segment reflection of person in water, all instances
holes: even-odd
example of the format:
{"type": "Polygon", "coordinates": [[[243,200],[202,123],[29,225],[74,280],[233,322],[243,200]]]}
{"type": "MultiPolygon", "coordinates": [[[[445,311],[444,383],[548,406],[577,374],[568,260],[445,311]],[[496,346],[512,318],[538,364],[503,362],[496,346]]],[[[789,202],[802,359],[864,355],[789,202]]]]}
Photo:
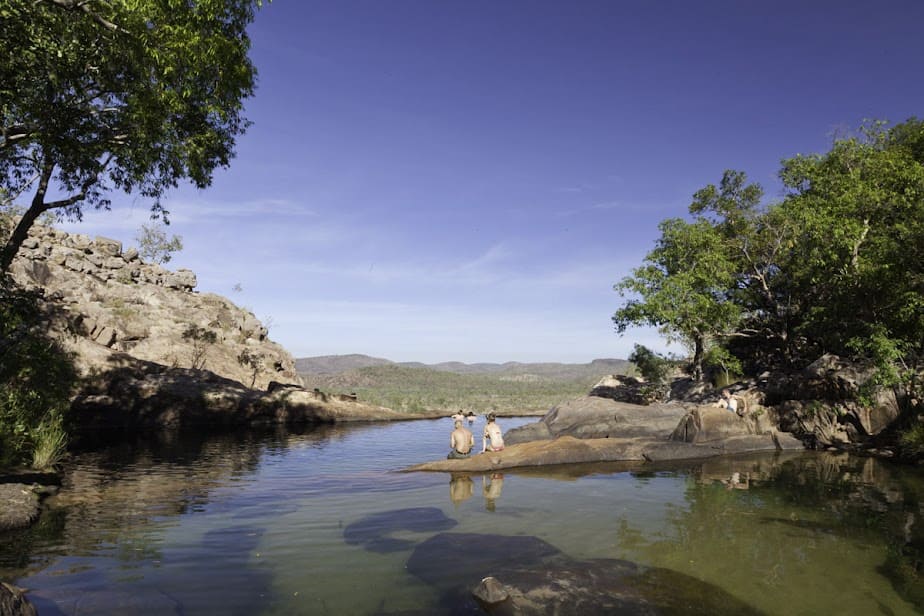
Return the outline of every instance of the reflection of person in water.
{"type": "Polygon", "coordinates": [[[474,483],[470,476],[463,474],[451,474],[450,485],[450,500],[456,505],[472,497],[474,492],[474,483]]]}
{"type": "Polygon", "coordinates": [[[483,484],[483,495],[485,499],[485,506],[488,511],[495,511],[495,502],[501,495],[504,477],[503,473],[491,473],[490,476],[486,475],[482,476],[483,484]]]}
{"type": "Polygon", "coordinates": [[[722,480],[722,482],[728,490],[735,489],[745,490],[749,489],[749,473],[742,474],[738,472],[733,472],[728,480],[722,480]]]}

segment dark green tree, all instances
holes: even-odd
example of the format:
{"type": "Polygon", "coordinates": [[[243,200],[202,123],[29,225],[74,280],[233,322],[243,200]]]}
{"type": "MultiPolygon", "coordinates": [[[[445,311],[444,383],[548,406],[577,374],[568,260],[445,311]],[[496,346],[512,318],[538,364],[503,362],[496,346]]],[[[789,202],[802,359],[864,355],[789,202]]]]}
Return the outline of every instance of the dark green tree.
{"type": "Polygon", "coordinates": [[[32,196],[20,220],[0,247],[0,271],[6,271],[33,223],[45,211],[79,220],[84,207],[108,208],[110,191],[119,190],[151,198],[153,215],[162,214],[159,198],[185,178],[201,189],[210,184],[214,169],[230,164],[236,139],[247,128],[242,101],[254,91],[255,70],[247,55],[250,45],[246,29],[260,0],[198,0],[194,2],[166,2],[162,0],[33,0],[0,0],[0,165],[0,176],[7,201],[29,192],[32,196]]]}
{"type": "Polygon", "coordinates": [[[740,315],[739,306],[727,300],[734,281],[735,270],[724,238],[715,225],[704,219],[690,223],[679,219],[667,219],[659,225],[662,234],[655,249],[646,256],[644,264],[614,287],[626,300],[612,317],[618,332],[623,334],[630,325],[647,325],[657,327],[668,339],[679,340],[692,350],[691,372],[697,381],[702,378],[702,363],[710,341],[733,327],[740,315]]]}

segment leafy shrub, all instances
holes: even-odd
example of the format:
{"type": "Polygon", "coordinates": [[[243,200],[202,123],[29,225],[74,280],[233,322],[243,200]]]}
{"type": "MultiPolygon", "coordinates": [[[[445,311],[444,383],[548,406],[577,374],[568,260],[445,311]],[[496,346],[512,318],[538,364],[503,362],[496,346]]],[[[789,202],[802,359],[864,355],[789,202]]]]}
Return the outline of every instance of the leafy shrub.
{"type": "Polygon", "coordinates": [[[47,319],[39,297],[16,287],[8,280],[0,280],[0,465],[16,465],[28,462],[31,455],[39,453],[39,462],[52,463],[62,454],[66,443],[64,420],[77,374],[72,360],[46,332],[47,319]]]}

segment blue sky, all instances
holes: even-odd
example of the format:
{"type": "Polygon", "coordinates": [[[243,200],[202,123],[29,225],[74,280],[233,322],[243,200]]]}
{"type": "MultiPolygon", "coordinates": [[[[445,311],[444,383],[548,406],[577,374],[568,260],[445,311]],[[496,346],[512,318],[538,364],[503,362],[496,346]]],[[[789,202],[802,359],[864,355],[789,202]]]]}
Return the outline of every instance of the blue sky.
{"type": "MultiPolygon", "coordinates": [[[[587,361],[599,357],[627,357],[635,341],[669,351],[654,331],[639,329],[617,337],[609,319],[621,301],[611,286],[637,266],[656,240],[659,220],[684,215],[695,189],[718,181],[726,168],[742,169],[776,196],[778,161],[793,154],[826,151],[833,134],[873,117],[896,122],[924,113],[920,63],[924,56],[924,2],[917,0],[776,2],[704,1],[499,2],[410,0],[313,2],[275,0],[260,11],[251,31],[260,86],[246,107],[253,126],[239,141],[236,158],[205,192],[183,187],[166,197],[173,233],[183,236],[185,248],[169,265],[196,271],[200,290],[226,295],[269,323],[271,336],[297,357],[361,352],[400,361],[587,361]]],[[[131,246],[150,205],[140,198],[115,196],[112,212],[88,215],[66,229],[118,238],[131,246]]]]}

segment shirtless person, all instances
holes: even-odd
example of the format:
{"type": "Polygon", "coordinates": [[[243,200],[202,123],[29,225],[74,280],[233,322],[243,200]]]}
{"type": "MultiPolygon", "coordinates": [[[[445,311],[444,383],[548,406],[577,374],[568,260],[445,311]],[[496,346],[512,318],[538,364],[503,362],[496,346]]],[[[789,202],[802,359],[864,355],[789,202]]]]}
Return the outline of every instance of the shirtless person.
{"type": "Polygon", "coordinates": [[[472,432],[462,426],[462,420],[454,420],[454,428],[450,440],[451,450],[446,459],[459,459],[468,457],[474,445],[474,440],[472,432]]]}
{"type": "Polygon", "coordinates": [[[501,429],[495,422],[496,417],[494,413],[487,414],[487,423],[485,426],[483,436],[483,446],[482,453],[488,450],[496,452],[504,449],[504,443],[501,429]],[[490,447],[487,446],[490,439],[490,447]]]}

